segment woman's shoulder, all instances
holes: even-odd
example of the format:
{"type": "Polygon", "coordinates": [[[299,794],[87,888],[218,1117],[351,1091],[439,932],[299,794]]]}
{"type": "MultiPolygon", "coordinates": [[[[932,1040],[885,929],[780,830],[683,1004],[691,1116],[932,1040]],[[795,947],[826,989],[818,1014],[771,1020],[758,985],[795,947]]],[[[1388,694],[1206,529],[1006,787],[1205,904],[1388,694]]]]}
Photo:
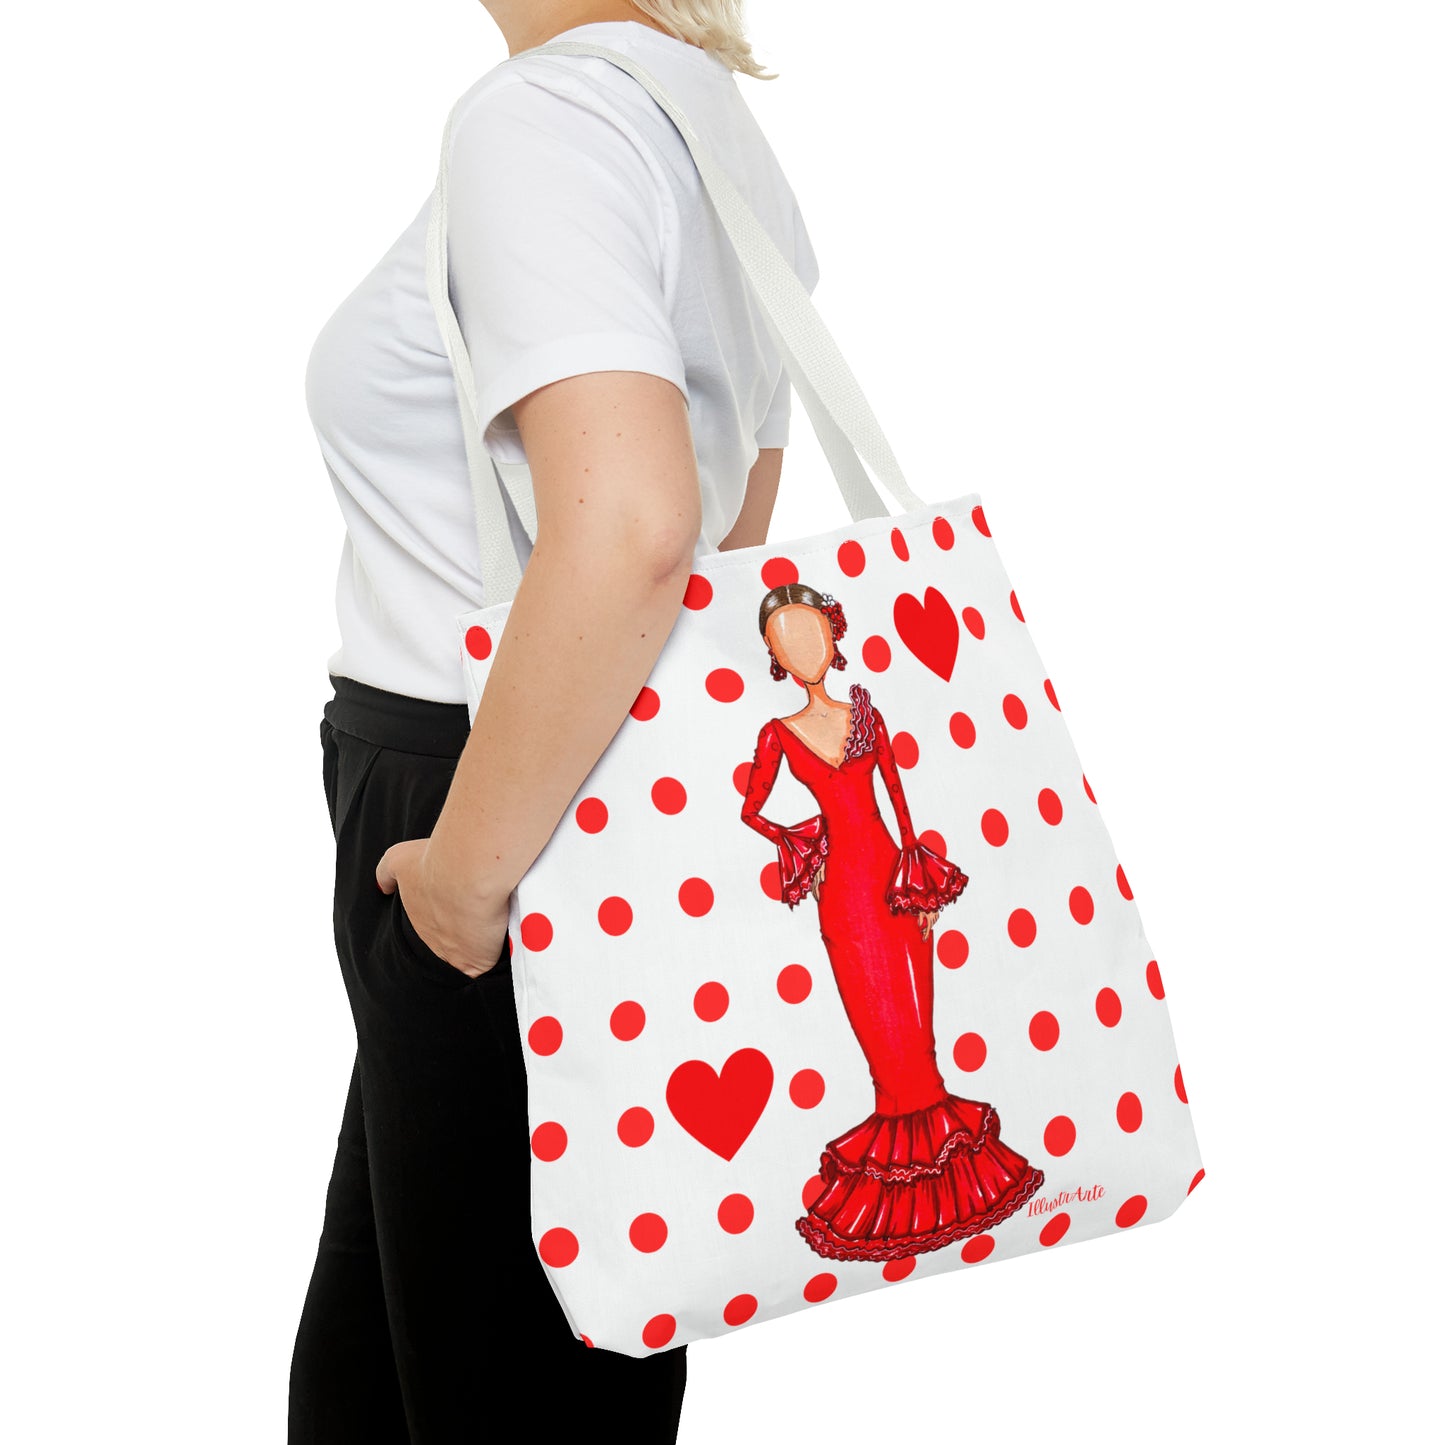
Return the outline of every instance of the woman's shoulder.
{"type": "Polygon", "coordinates": [[[859,715],[876,718],[878,714],[869,690],[864,684],[854,682],[849,688],[849,700],[855,712],[855,716],[859,715]]]}
{"type": "MultiPolygon", "coordinates": [[[[645,88],[620,66],[598,56],[524,52],[505,59],[484,74],[459,98],[456,129],[521,118],[543,135],[605,144],[609,137],[656,150],[672,147],[685,152],[685,142],[645,88]]],[[[608,27],[599,26],[595,35],[584,37],[634,58],[672,92],[685,110],[704,109],[726,102],[728,89],[738,101],[742,100],[728,71],[704,52],[675,56],[668,47],[691,53],[697,49],[665,39],[661,49],[629,34],[603,33],[608,27]]]]}
{"type": "Polygon", "coordinates": [[[607,139],[610,130],[616,139],[616,107],[602,91],[561,67],[573,58],[521,57],[504,61],[481,76],[456,100],[453,131],[460,141],[481,134],[513,142],[530,132],[540,144],[587,139],[599,144],[607,139]]]}
{"type": "Polygon", "coordinates": [[[849,755],[856,755],[871,751],[875,745],[877,732],[882,725],[882,720],[874,705],[868,688],[858,682],[849,687],[849,697],[852,708],[852,718],[848,748],[849,755]]]}

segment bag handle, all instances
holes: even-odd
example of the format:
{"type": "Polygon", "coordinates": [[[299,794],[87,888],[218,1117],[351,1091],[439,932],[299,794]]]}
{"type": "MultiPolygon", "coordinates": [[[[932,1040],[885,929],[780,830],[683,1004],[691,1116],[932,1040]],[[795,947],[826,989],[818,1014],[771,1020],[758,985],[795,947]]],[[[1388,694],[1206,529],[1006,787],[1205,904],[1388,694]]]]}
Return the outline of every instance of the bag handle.
{"type": "MultiPolygon", "coordinates": [[[[912,490],[860,386],[800,280],[767,231],[699,137],[681,109],[649,72],[622,52],[577,41],[554,41],[514,55],[579,54],[605,59],[634,76],[670,118],[687,145],[705,189],[763,311],[790,380],[802,400],[853,520],[887,515],[887,509],[864,469],[864,461],[903,511],[919,510],[924,504],[912,490]]],[[[499,483],[504,483],[527,536],[535,538],[535,504],[525,466],[498,467],[481,442],[471,362],[449,297],[446,231],[448,162],[457,110],[454,106],[444,133],[440,170],[428,232],[428,287],[457,381],[483,567],[484,586],[490,602],[510,600],[521,580],[499,483]]]]}

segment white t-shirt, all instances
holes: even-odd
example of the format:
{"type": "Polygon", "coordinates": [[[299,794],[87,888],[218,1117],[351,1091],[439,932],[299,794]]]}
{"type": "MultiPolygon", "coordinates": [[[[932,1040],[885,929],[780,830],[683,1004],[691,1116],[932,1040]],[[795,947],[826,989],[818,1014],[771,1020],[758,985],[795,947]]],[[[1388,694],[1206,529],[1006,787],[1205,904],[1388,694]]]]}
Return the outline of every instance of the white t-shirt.
{"type": "MultiPolygon", "coordinates": [[[[735,522],[758,448],[786,444],[792,407],[779,356],[679,133],[643,88],[619,68],[597,57],[542,56],[503,61],[466,92],[454,134],[450,176],[449,249],[453,300],[473,364],[486,446],[502,462],[524,461],[510,405],[543,384],[594,370],[634,370],[669,378],[685,391],[703,498],[700,553],[714,551],[735,522]]],[[[409,227],[324,326],[313,348],[306,376],[307,405],[347,528],[335,590],[341,645],[328,660],[328,672],[410,696],[446,702],[465,701],[454,620],[483,601],[475,525],[455,387],[425,286],[425,241],[430,195],[409,227]]],[[[670,91],[809,288],[817,285],[817,263],[791,189],[729,69],[713,55],[636,21],[580,25],[564,34],[594,40],[636,57],[670,91]]]]}

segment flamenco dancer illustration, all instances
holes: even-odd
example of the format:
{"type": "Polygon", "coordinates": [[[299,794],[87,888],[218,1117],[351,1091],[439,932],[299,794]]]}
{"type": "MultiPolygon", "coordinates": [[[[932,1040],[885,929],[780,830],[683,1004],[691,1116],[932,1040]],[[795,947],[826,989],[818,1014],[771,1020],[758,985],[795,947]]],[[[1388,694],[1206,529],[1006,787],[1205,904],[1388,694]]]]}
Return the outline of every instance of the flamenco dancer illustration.
{"type": "Polygon", "coordinates": [[[969,879],[956,865],[920,843],[914,831],[887,729],[864,686],[853,684],[848,705],[827,695],[827,674],[846,665],[836,646],[847,628],[839,602],[796,582],[770,590],[760,604],[759,623],[776,681],[792,677],[808,694],[799,712],[767,721],[759,733],[742,812],[743,821],[778,846],[783,901],[792,909],[810,895],[816,900],[821,934],[846,1014],[867,1061],[875,1090],[875,1113],[826,1145],[819,1168],[824,1187],[795,1227],[815,1253],[828,1259],[886,1261],[935,1250],[996,1226],[1021,1207],[1043,1182],[1043,1173],[1002,1141],[994,1107],[948,1093],[937,1065],[933,1027],[933,928],[941,909],[957,900],[969,879]],[[819,814],[789,827],[761,815],[783,761],[819,804],[819,814]],[[879,812],[874,773],[881,773],[897,822],[901,842],[895,842],[879,812]]]}

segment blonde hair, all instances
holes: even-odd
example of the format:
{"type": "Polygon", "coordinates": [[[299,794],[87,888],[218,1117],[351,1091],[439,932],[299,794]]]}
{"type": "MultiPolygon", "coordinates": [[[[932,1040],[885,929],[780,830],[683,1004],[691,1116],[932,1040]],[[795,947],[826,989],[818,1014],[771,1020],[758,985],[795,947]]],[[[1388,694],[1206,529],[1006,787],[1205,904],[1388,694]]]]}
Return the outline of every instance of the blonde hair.
{"type": "Polygon", "coordinates": [[[682,40],[696,44],[716,54],[730,69],[760,79],[774,79],[756,60],[744,32],[743,0],[632,0],[633,5],[682,40]]]}

